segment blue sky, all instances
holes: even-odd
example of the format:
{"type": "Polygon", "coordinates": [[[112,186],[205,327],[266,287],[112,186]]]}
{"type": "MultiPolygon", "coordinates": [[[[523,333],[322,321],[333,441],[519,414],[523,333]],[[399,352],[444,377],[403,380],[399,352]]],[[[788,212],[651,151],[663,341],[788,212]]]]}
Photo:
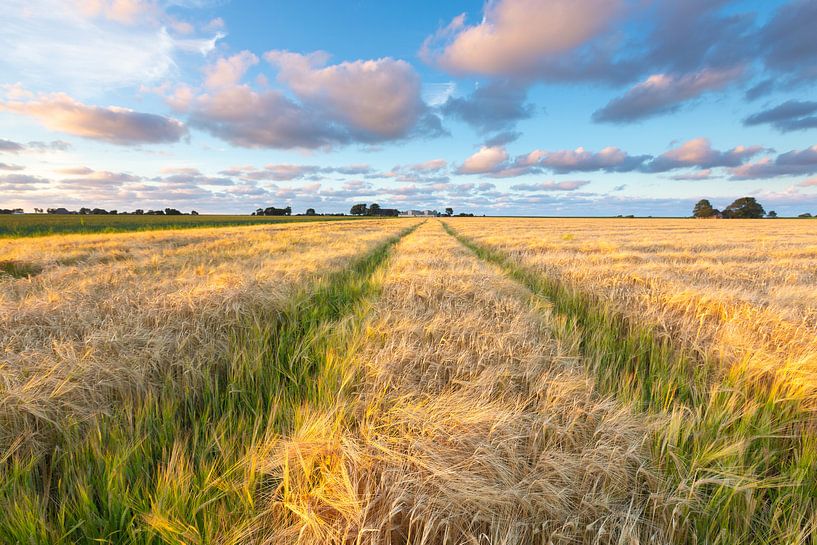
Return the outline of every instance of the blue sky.
{"type": "Polygon", "coordinates": [[[258,207],[291,205],[295,210],[346,211],[357,201],[399,208],[444,208],[489,215],[688,215],[696,199],[707,198],[720,207],[749,194],[783,216],[817,211],[817,3],[806,0],[763,2],[716,0],[590,0],[398,1],[56,0],[6,0],[0,28],[0,208],[97,207],[123,209],[176,207],[187,211],[248,213],[258,207]]]}

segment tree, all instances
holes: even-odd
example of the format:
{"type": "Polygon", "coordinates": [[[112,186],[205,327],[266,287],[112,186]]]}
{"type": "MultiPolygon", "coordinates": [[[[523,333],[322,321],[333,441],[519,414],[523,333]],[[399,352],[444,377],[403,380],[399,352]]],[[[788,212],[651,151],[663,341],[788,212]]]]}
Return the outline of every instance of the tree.
{"type": "Polygon", "coordinates": [[[798,215],[798,218],[811,218],[813,217],[811,213],[805,213],[798,215]]]}
{"type": "Polygon", "coordinates": [[[375,216],[380,215],[381,206],[377,203],[372,203],[369,207],[368,211],[368,215],[375,216]]]}
{"type": "Polygon", "coordinates": [[[767,215],[768,218],[777,218],[778,214],[774,211],[772,210],[773,211],[769,211],[767,215]]]}
{"type": "Polygon", "coordinates": [[[268,207],[262,210],[260,209],[256,211],[256,215],[273,216],[287,216],[291,215],[291,208],[292,207],[288,206],[285,208],[268,207]]]}
{"type": "Polygon", "coordinates": [[[694,207],[693,212],[693,217],[698,218],[710,218],[715,216],[720,212],[713,208],[709,200],[705,199],[701,199],[694,207]]]}
{"type": "Polygon", "coordinates": [[[735,200],[734,202],[724,209],[724,216],[726,217],[740,219],[757,219],[761,218],[765,215],[765,211],[761,204],[757,202],[754,197],[743,197],[735,200]]]}
{"type": "Polygon", "coordinates": [[[315,216],[316,214],[316,212],[314,208],[308,208],[305,214],[308,216],[315,216]]]}
{"type": "Polygon", "coordinates": [[[449,207],[448,206],[445,210],[446,217],[447,216],[451,217],[454,213],[454,212],[453,208],[449,207]]]}
{"type": "Polygon", "coordinates": [[[365,215],[367,212],[367,205],[365,204],[356,204],[351,207],[350,213],[353,215],[365,215]]]}

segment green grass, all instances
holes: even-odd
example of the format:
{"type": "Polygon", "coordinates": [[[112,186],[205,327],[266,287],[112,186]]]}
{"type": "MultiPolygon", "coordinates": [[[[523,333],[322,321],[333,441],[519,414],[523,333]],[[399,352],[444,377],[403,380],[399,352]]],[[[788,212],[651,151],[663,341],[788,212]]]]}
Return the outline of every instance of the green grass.
{"type": "Polygon", "coordinates": [[[273,483],[265,482],[257,466],[265,459],[265,450],[295,425],[300,406],[331,403],[341,387],[348,356],[346,346],[379,288],[377,270],[385,261],[392,245],[409,231],[387,241],[343,271],[329,275],[295,297],[281,313],[256,316],[233,332],[230,352],[197,387],[184,389],[180,377],[167,376],[160,391],[119,402],[116,410],[88,425],[61,426],[56,432],[54,449],[42,457],[15,455],[0,465],[0,544],[61,544],[78,543],[151,544],[242,543],[241,533],[257,514],[257,500],[273,483]]]}
{"type": "Polygon", "coordinates": [[[77,233],[107,233],[150,230],[232,226],[272,223],[302,222],[347,220],[360,218],[349,216],[260,216],[238,215],[187,215],[177,216],[155,215],[73,215],[45,214],[26,214],[22,215],[0,215],[0,237],[22,237],[77,233]]]}
{"type": "Polygon", "coordinates": [[[746,382],[738,369],[724,374],[722,365],[657,333],[657,328],[633,322],[581,290],[528,269],[502,253],[475,243],[445,225],[446,230],[481,258],[502,268],[509,276],[552,303],[554,312],[564,320],[567,335],[578,335],[583,359],[601,394],[612,395],[641,411],[666,416],[666,423],[654,432],[651,446],[654,464],[664,472],[669,487],[691,498],[686,515],[690,527],[689,542],[717,544],[757,543],[761,544],[817,543],[817,438],[814,415],[796,400],[787,398],[766,385],[746,382]]]}
{"type": "Polygon", "coordinates": [[[30,263],[12,260],[7,260],[3,261],[0,261],[0,278],[4,274],[9,275],[15,278],[25,278],[30,276],[34,276],[40,273],[42,269],[38,266],[30,263]]]}

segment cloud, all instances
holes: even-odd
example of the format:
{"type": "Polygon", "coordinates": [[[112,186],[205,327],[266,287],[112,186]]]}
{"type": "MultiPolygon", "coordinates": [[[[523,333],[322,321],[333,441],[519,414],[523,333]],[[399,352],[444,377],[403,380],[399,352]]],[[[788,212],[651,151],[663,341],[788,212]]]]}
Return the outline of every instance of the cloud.
{"type": "Polygon", "coordinates": [[[469,97],[450,97],[447,102],[440,107],[440,111],[445,115],[461,119],[482,133],[512,128],[518,121],[532,117],[535,107],[531,104],[525,103],[527,92],[525,88],[509,81],[495,81],[479,87],[469,97]]]}
{"type": "Polygon", "coordinates": [[[390,58],[342,63],[326,66],[328,56],[321,52],[305,55],[280,51],[270,51],[264,55],[265,59],[278,69],[278,80],[288,86],[297,101],[276,89],[258,91],[237,82],[254,59],[245,52],[229,59],[219,68],[217,63],[208,74],[212,90],[199,95],[188,91],[181,101],[174,98],[171,104],[190,111],[189,123],[237,146],[253,148],[309,149],[326,148],[353,143],[374,143],[403,139],[414,136],[433,136],[443,133],[438,118],[430,113],[420,97],[420,79],[408,63],[390,58]]]}
{"type": "MultiPolygon", "coordinates": [[[[20,152],[31,151],[35,152],[58,151],[66,151],[72,147],[68,142],[57,140],[49,142],[33,141],[24,144],[8,140],[0,139],[0,152],[12,153],[16,154],[20,152]]],[[[2,110],[1,105],[0,110],[2,110]]]]}
{"type": "Polygon", "coordinates": [[[423,84],[421,96],[423,101],[427,104],[432,107],[442,106],[456,90],[456,83],[452,82],[445,82],[443,83],[425,83],[423,84]]]}
{"type": "Polygon", "coordinates": [[[260,169],[250,166],[234,167],[218,172],[226,176],[234,176],[246,180],[263,181],[267,180],[280,181],[288,181],[298,179],[306,179],[316,181],[320,180],[326,174],[355,175],[369,175],[373,172],[369,164],[353,164],[342,166],[330,166],[324,167],[316,165],[276,164],[269,164],[260,169]]]}
{"type": "Polygon", "coordinates": [[[512,185],[511,189],[519,191],[527,191],[531,192],[538,191],[573,191],[578,189],[591,183],[590,181],[584,180],[576,180],[574,181],[563,181],[559,182],[553,181],[549,181],[537,183],[512,185]]]}
{"type": "Polygon", "coordinates": [[[749,163],[730,169],[731,179],[735,180],[756,179],[763,179],[787,176],[809,175],[817,173],[817,145],[801,150],[794,150],[780,154],[774,158],[764,158],[753,163],[749,163]]]}
{"type": "Polygon", "coordinates": [[[475,153],[466,159],[456,171],[460,174],[484,174],[497,172],[500,168],[508,159],[508,155],[504,147],[491,147],[483,146],[475,153]]]}
{"type": "Polygon", "coordinates": [[[205,67],[205,86],[212,89],[215,89],[237,85],[248,69],[259,62],[258,57],[252,53],[246,50],[230,57],[218,59],[215,64],[205,67]]]}
{"type": "Polygon", "coordinates": [[[660,69],[677,74],[690,74],[704,69],[723,70],[752,60],[754,41],[754,13],[741,13],[739,7],[731,0],[682,0],[656,3],[653,13],[646,12],[652,28],[646,39],[646,54],[641,61],[646,69],[660,69]]]}
{"type": "Polygon", "coordinates": [[[763,53],[763,61],[767,68],[783,73],[791,74],[794,80],[809,80],[817,77],[817,34],[814,30],[814,23],[817,19],[817,3],[811,0],[796,0],[780,5],[773,16],[761,30],[756,38],[763,53]]]}
{"type": "Polygon", "coordinates": [[[747,101],[753,101],[761,97],[769,94],[774,90],[776,85],[775,80],[770,78],[771,79],[766,79],[759,82],[750,88],[745,92],[744,96],[747,101]]]}
{"type": "Polygon", "coordinates": [[[684,102],[698,97],[705,93],[724,88],[742,76],[744,72],[743,66],[724,70],[716,70],[706,69],[695,73],[682,75],[662,74],[655,74],[633,87],[621,96],[612,100],[604,107],[593,114],[593,120],[597,122],[627,123],[678,110],[684,102]]]}
{"type": "Polygon", "coordinates": [[[304,108],[286,97],[278,90],[257,92],[246,86],[237,86],[209,94],[203,94],[192,101],[189,121],[190,125],[206,131],[234,145],[251,148],[306,148],[311,149],[349,143],[351,139],[347,131],[340,126],[314,112],[304,108]]]}
{"type": "Polygon", "coordinates": [[[25,167],[19,165],[9,164],[1,162],[0,163],[0,170],[11,171],[18,171],[25,170],[25,167]]]}
{"type": "Polygon", "coordinates": [[[11,140],[0,139],[0,152],[5,152],[16,153],[23,150],[24,146],[16,142],[10,141],[11,140]]]}
{"type": "Polygon", "coordinates": [[[696,181],[707,180],[713,178],[711,169],[705,169],[695,172],[687,173],[669,176],[670,179],[678,181],[696,181]]]}
{"type": "Polygon", "coordinates": [[[461,165],[457,172],[461,174],[481,174],[499,178],[514,177],[548,171],[560,174],[575,172],[591,172],[595,171],[618,172],[630,172],[638,169],[652,157],[648,155],[632,156],[617,147],[607,147],[595,153],[582,147],[571,150],[552,151],[537,149],[511,160],[503,147],[492,147],[484,146],[461,165]]]}
{"type": "Polygon", "coordinates": [[[676,148],[672,149],[657,157],[647,164],[644,170],[648,172],[662,172],[682,168],[692,168],[709,169],[719,167],[737,167],[753,157],[767,150],[760,146],[739,146],[723,152],[713,149],[708,139],[701,137],[685,142],[676,148]]]}
{"type": "Polygon", "coordinates": [[[815,177],[803,181],[798,184],[798,186],[803,187],[810,187],[817,186],[817,177],[815,177]]]}
{"type": "Polygon", "coordinates": [[[28,101],[12,100],[0,101],[0,111],[4,110],[36,118],[48,128],[81,137],[121,145],[176,142],[187,135],[187,129],[184,124],[177,120],[153,114],[137,112],[129,109],[117,107],[102,107],[85,105],[63,93],[41,95],[28,101]]]}
{"type": "Polygon", "coordinates": [[[406,167],[409,170],[416,172],[420,172],[424,173],[433,172],[439,171],[447,167],[447,161],[443,159],[433,159],[425,162],[413,164],[406,167]]]}
{"type": "Polygon", "coordinates": [[[278,68],[278,81],[286,84],[299,99],[319,115],[324,115],[343,125],[355,140],[373,142],[405,138],[416,128],[428,110],[421,98],[421,81],[414,69],[405,61],[386,58],[341,63],[327,66],[328,55],[322,52],[303,55],[286,51],[269,51],[263,56],[269,63],[278,68]]]}
{"type": "Polygon", "coordinates": [[[521,75],[528,76],[532,70],[541,68],[544,60],[562,55],[583,45],[606,30],[623,11],[624,2],[620,0],[551,0],[545,6],[540,0],[499,0],[485,4],[482,21],[473,27],[466,24],[464,15],[458,16],[446,27],[424,42],[421,53],[423,59],[455,74],[477,74],[493,76],[521,75]]]}
{"type": "Polygon", "coordinates": [[[3,0],[3,15],[0,19],[0,73],[16,75],[15,79],[32,87],[51,89],[55,82],[60,82],[61,89],[82,96],[96,95],[108,90],[140,85],[165,78],[175,70],[182,55],[189,51],[204,55],[214,47],[215,39],[204,40],[178,39],[170,32],[170,20],[158,2],[139,2],[131,0],[69,2],[64,0],[3,0]]]}
{"type": "Polygon", "coordinates": [[[68,175],[85,175],[90,174],[94,172],[94,170],[90,168],[85,166],[79,167],[70,167],[58,169],[55,172],[68,175]]]}
{"type": "Polygon", "coordinates": [[[29,150],[41,152],[52,151],[68,151],[72,147],[70,143],[60,140],[53,140],[55,141],[46,142],[36,141],[28,142],[27,147],[29,150]]]}
{"type": "Polygon", "coordinates": [[[50,180],[38,176],[22,174],[8,174],[0,176],[0,187],[8,191],[28,191],[42,189],[37,186],[39,185],[46,185],[50,183],[50,180]]]}
{"type": "Polygon", "coordinates": [[[557,173],[604,171],[611,172],[627,172],[635,170],[650,157],[645,155],[637,156],[632,156],[617,147],[606,147],[597,152],[589,151],[582,147],[572,150],[550,151],[536,150],[516,162],[539,166],[557,173]]]}
{"type": "MultiPolygon", "coordinates": [[[[580,147],[573,150],[548,150],[536,149],[526,154],[520,155],[511,160],[503,147],[483,147],[463,162],[457,170],[458,174],[477,174],[500,178],[514,177],[545,172],[561,174],[602,171],[612,173],[637,172],[655,173],[687,168],[710,169],[721,167],[733,168],[742,165],[753,157],[769,150],[760,146],[738,146],[726,151],[714,150],[707,138],[695,138],[657,157],[649,155],[631,155],[620,148],[609,146],[596,152],[580,147]]],[[[676,179],[693,179],[693,175],[679,175],[676,179]]],[[[701,175],[694,175],[694,179],[702,179],[701,175]]]]}
{"type": "Polygon", "coordinates": [[[521,137],[522,133],[517,131],[505,131],[496,134],[486,140],[484,145],[489,147],[504,146],[511,143],[515,141],[520,137],[521,137]]]}
{"type": "Polygon", "coordinates": [[[109,189],[117,187],[126,183],[143,181],[143,177],[135,176],[124,172],[98,171],[87,169],[91,171],[79,177],[68,178],[60,180],[60,186],[70,190],[103,189],[109,189]]]}
{"type": "Polygon", "coordinates": [[[759,112],[748,117],[743,122],[744,125],[751,126],[762,124],[769,124],[781,132],[788,132],[806,129],[817,128],[817,102],[811,101],[805,101],[789,100],[775,107],[759,112]]]}

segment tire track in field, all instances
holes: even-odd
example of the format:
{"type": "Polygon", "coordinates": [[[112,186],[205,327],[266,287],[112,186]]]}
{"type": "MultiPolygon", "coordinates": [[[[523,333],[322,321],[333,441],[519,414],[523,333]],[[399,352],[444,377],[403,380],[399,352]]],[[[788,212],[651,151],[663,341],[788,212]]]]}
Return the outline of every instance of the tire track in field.
{"type": "Polygon", "coordinates": [[[681,538],[676,501],[663,495],[663,483],[649,468],[645,442],[649,423],[612,401],[594,396],[592,380],[584,373],[571,344],[564,346],[552,334],[553,318],[540,299],[495,268],[483,262],[445,232],[439,222],[429,222],[398,244],[385,275],[382,291],[359,342],[355,343],[358,392],[341,400],[335,410],[317,411],[306,417],[290,439],[278,446],[265,469],[269,479],[277,484],[250,537],[257,543],[457,544],[462,543],[667,543],[681,538]]]}

